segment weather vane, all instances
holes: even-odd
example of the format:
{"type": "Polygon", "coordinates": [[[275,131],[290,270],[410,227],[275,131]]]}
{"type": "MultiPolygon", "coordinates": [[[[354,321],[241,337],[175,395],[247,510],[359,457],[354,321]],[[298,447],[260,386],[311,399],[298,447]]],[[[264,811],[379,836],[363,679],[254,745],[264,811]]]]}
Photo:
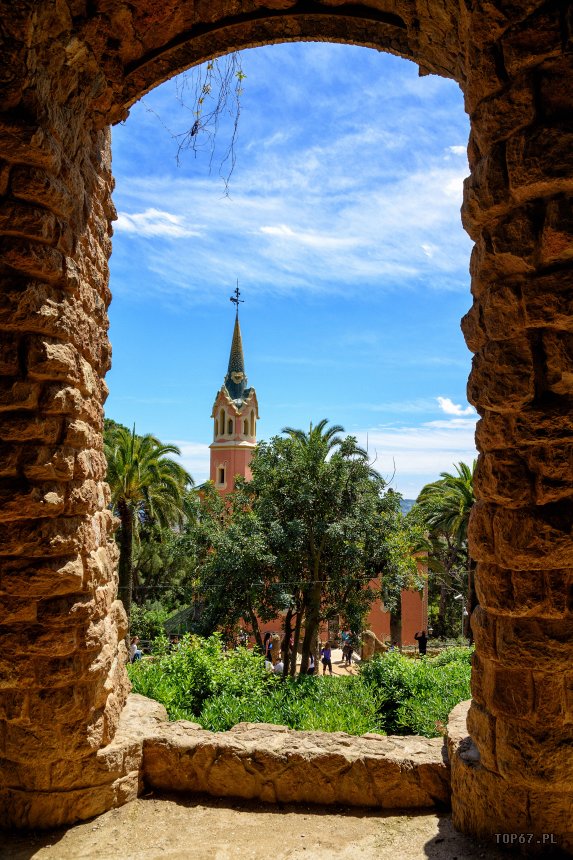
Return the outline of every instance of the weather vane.
{"type": "Polygon", "coordinates": [[[239,303],[244,303],[244,300],[239,299],[240,295],[240,290],[238,284],[238,278],[237,280],[237,284],[236,288],[234,292],[234,296],[230,296],[230,301],[234,303],[236,307],[236,311],[238,315],[238,307],[239,303]]]}

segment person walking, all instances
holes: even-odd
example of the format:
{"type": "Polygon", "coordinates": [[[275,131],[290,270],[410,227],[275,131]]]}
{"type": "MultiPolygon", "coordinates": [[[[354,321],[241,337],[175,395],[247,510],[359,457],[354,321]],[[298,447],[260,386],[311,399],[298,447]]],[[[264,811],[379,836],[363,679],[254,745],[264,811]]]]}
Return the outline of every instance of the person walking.
{"type": "Polygon", "coordinates": [[[327,640],[324,647],[320,651],[321,656],[321,660],[323,668],[323,675],[327,674],[326,673],[327,667],[331,676],[333,674],[332,665],[332,654],[330,642],[327,640]]]}

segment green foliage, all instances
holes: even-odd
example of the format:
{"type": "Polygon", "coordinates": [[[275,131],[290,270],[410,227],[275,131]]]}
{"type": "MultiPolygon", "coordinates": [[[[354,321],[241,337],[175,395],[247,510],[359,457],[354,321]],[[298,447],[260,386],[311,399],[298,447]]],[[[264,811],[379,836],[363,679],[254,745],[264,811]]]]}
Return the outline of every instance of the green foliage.
{"type": "Polygon", "coordinates": [[[434,658],[409,659],[396,652],[378,655],[361,667],[360,678],[379,695],[384,729],[389,734],[418,734],[431,737],[440,735],[452,708],[461,701],[470,698],[470,669],[472,649],[464,648],[451,648],[434,658]]]}
{"type": "Polygon", "coordinates": [[[268,680],[263,661],[259,655],[245,649],[238,649],[225,655],[220,638],[217,634],[203,640],[186,634],[175,648],[171,648],[165,638],[158,641],[153,660],[142,660],[130,665],[129,672],[134,691],[155,699],[165,705],[171,719],[194,719],[198,716],[205,701],[224,692],[231,696],[260,696],[268,680]]]}
{"type": "Polygon", "coordinates": [[[151,435],[140,436],[124,427],[108,420],[104,435],[104,447],[108,466],[107,477],[111,492],[111,506],[122,524],[119,533],[119,593],[129,619],[131,612],[133,581],[133,553],[142,529],[155,525],[162,529],[181,524],[184,520],[186,511],[186,488],[193,483],[191,476],[175,461],[166,455],[181,453],[176,446],[163,444],[151,435]]]}
{"type": "Polygon", "coordinates": [[[151,603],[140,606],[132,604],[130,623],[130,632],[132,636],[137,636],[142,640],[155,640],[164,635],[163,625],[171,613],[164,606],[159,603],[151,603]]]}
{"type": "Polygon", "coordinates": [[[205,728],[215,731],[226,731],[238,722],[266,722],[285,725],[298,730],[331,731],[342,731],[355,735],[380,731],[381,723],[378,713],[378,700],[360,678],[302,676],[296,679],[288,678],[283,682],[271,675],[262,697],[238,696],[226,691],[221,695],[206,702],[198,720],[205,728]]]}
{"type": "Polygon", "coordinates": [[[282,679],[267,672],[260,654],[242,648],[224,653],[219,635],[206,638],[185,636],[175,649],[164,636],[155,644],[153,660],[141,660],[128,667],[134,691],[163,702],[171,719],[189,719],[213,731],[226,731],[239,722],[265,722],[283,725],[300,730],[341,731],[357,736],[369,732],[438,736],[453,706],[469,696],[471,648],[452,648],[436,658],[410,660],[397,653],[377,657],[363,667],[359,676],[351,677],[310,676],[282,679]]]}

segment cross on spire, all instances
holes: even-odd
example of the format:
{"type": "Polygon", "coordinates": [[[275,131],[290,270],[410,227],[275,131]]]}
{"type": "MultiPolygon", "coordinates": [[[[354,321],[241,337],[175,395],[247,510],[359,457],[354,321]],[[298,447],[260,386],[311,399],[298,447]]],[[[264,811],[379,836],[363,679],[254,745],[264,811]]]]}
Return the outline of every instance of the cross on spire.
{"type": "Polygon", "coordinates": [[[238,284],[238,278],[237,280],[237,285],[233,296],[230,297],[230,301],[235,304],[237,316],[238,316],[238,309],[239,303],[244,303],[244,300],[240,300],[240,290],[238,284]]]}

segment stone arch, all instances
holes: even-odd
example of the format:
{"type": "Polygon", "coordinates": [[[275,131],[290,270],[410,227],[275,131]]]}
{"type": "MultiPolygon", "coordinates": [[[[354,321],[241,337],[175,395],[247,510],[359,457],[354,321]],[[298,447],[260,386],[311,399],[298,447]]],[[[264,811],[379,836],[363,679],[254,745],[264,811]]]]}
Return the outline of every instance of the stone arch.
{"type": "Polygon", "coordinates": [[[477,505],[471,526],[471,549],[478,562],[475,589],[479,603],[472,614],[476,646],[468,727],[471,737],[457,749],[451,741],[454,821],[467,832],[482,835],[497,831],[564,833],[573,811],[570,775],[573,770],[573,546],[570,533],[573,513],[573,338],[571,233],[573,76],[569,25],[560,3],[528,0],[485,6],[430,0],[374,0],[352,3],[312,0],[208,0],[125,3],[32,0],[24,6],[1,0],[4,43],[0,133],[0,234],[2,246],[0,306],[1,437],[0,592],[3,650],[0,668],[0,821],[20,826],[51,825],[93,815],[136,794],[139,778],[126,742],[115,734],[127,693],[122,608],[115,598],[117,581],[101,439],[105,373],[110,365],[106,310],[110,299],[107,268],[113,211],[108,125],[125,117],[130,104],[150,88],[186,67],[234,49],[289,40],[329,40],[371,46],[415,61],[421,70],[455,78],[463,89],[472,129],[462,219],[475,244],[470,267],[474,302],[462,326],[475,356],[468,395],[482,416],[478,428],[477,505]]]}

